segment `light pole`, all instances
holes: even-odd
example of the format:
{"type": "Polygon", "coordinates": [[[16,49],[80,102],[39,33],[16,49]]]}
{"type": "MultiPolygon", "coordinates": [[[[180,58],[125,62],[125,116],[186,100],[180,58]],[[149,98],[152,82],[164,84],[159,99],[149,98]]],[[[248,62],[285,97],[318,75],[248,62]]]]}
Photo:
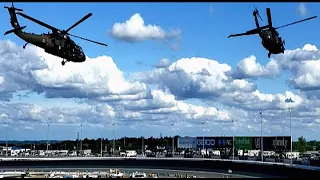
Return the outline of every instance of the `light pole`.
{"type": "MultiPolygon", "coordinates": [[[[142,148],[141,146],[142,150],[142,155],[144,158],[144,137],[142,134],[141,138],[142,144],[142,148]]],[[[142,122],[141,124],[142,130],[144,125],[142,122]]]]}
{"type": "Polygon", "coordinates": [[[259,111],[261,118],[261,160],[263,163],[263,155],[264,157],[263,152],[263,121],[262,114],[262,110],[259,111]]]}
{"type": "MultiPolygon", "coordinates": [[[[203,134],[203,143],[202,141],[203,147],[203,152],[205,148],[205,139],[203,134]]],[[[205,122],[203,119],[202,123],[203,127],[203,132],[205,130],[204,126],[205,122]]],[[[203,154],[203,158],[205,158],[205,154],[203,154]]]]}
{"type": "Polygon", "coordinates": [[[5,131],[7,132],[5,132],[6,136],[6,158],[8,155],[8,124],[9,123],[5,122],[5,129],[6,127],[5,131]]]}
{"type": "Polygon", "coordinates": [[[291,158],[291,166],[293,163],[293,159],[292,155],[293,157],[292,146],[292,128],[291,113],[291,108],[289,108],[290,118],[290,136],[291,140],[290,144],[291,158]]]}
{"type": "Polygon", "coordinates": [[[116,123],[112,122],[113,132],[113,143],[112,156],[114,156],[115,146],[115,132],[114,128],[115,124],[116,123]]]}
{"type": "Polygon", "coordinates": [[[47,138],[46,136],[47,140],[47,155],[49,152],[48,153],[49,148],[49,133],[50,123],[47,123],[47,138]]]}
{"type": "MultiPolygon", "coordinates": [[[[232,153],[233,151],[233,157],[232,158],[234,162],[235,158],[234,160],[235,156],[235,133],[233,130],[233,138],[232,145],[233,143],[233,148],[232,153]]],[[[234,123],[234,120],[232,120],[232,123],[234,123]]]]}
{"type": "Polygon", "coordinates": [[[83,134],[82,129],[83,126],[81,122],[80,127],[80,156],[82,156],[82,132],[83,134]]]}
{"type": "MultiPolygon", "coordinates": [[[[174,134],[172,136],[172,156],[174,156],[174,134]]],[[[173,122],[171,125],[173,129],[174,128],[174,124],[173,122]]],[[[174,129],[173,130],[174,133],[174,129]]]]}
{"type": "Polygon", "coordinates": [[[101,156],[102,158],[103,150],[103,137],[101,137],[101,156]]]}

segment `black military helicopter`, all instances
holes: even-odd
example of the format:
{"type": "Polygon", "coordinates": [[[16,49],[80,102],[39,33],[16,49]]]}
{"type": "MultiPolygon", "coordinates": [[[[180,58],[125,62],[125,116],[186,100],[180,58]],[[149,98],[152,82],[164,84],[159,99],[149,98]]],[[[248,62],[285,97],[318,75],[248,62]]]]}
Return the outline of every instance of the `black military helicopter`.
{"type": "Polygon", "coordinates": [[[13,28],[12,30],[7,31],[4,35],[12,33],[16,34],[19,37],[27,42],[23,47],[24,49],[29,42],[34,45],[44,49],[48,53],[62,58],[64,60],[60,63],[64,66],[67,61],[76,62],[83,62],[87,59],[81,47],[76,44],[69,36],[72,36],[84,40],[101,45],[107,46],[107,44],[102,43],[77,36],[67,33],[72,29],[84,21],[92,15],[92,13],[90,13],[85,16],[80,20],[66,30],[60,30],[45,23],[22,13],[20,13],[24,10],[13,7],[14,6],[12,2],[12,7],[3,7],[8,9],[10,16],[10,22],[13,28]],[[21,16],[37,23],[40,25],[52,30],[52,33],[44,34],[38,34],[23,32],[22,30],[27,26],[20,26],[18,22],[16,14],[21,15],[21,16]],[[15,12],[19,10],[21,12],[15,12]]]}
{"type": "Polygon", "coordinates": [[[261,16],[260,16],[258,11],[256,7],[254,11],[253,10],[253,15],[255,19],[255,23],[257,28],[255,29],[250,30],[244,33],[238,34],[232,34],[227,38],[248,35],[259,34],[259,35],[262,40],[262,44],[266,50],[267,49],[269,51],[268,56],[270,59],[271,54],[277,54],[284,53],[285,48],[284,47],[285,41],[280,37],[278,32],[276,30],[280,28],[281,28],[295,24],[316,18],[318,16],[315,16],[298,21],[285,25],[275,28],[273,27],[270,8],[266,8],[266,10],[268,21],[268,25],[260,27],[258,19],[258,17],[262,20],[261,16]]]}

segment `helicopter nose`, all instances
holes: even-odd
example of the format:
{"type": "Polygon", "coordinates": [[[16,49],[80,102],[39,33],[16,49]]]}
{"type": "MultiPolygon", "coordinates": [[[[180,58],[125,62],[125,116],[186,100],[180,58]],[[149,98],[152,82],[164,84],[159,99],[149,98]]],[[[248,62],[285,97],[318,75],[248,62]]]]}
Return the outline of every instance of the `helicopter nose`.
{"type": "Polygon", "coordinates": [[[82,63],[83,62],[86,60],[86,57],[82,52],[80,58],[82,63]]]}

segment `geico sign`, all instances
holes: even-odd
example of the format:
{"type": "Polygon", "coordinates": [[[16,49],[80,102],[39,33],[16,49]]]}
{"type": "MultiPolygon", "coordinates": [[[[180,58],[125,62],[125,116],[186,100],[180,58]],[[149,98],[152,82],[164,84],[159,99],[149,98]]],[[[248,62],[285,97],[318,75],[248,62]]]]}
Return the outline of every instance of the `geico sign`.
{"type": "MultiPolygon", "coordinates": [[[[207,146],[215,146],[215,139],[204,139],[204,145],[207,146]]],[[[203,145],[203,139],[198,139],[197,141],[197,145],[203,145]]]]}

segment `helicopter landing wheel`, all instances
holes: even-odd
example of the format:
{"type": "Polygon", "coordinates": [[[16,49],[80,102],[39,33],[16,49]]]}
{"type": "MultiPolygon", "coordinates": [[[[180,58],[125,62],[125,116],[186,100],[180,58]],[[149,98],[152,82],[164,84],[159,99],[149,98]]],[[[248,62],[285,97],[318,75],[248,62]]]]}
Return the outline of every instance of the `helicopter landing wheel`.
{"type": "Polygon", "coordinates": [[[63,61],[61,63],[63,67],[65,65],[66,61],[63,61]]]}
{"type": "Polygon", "coordinates": [[[271,54],[269,51],[268,56],[269,59],[271,55],[271,54]]]}

